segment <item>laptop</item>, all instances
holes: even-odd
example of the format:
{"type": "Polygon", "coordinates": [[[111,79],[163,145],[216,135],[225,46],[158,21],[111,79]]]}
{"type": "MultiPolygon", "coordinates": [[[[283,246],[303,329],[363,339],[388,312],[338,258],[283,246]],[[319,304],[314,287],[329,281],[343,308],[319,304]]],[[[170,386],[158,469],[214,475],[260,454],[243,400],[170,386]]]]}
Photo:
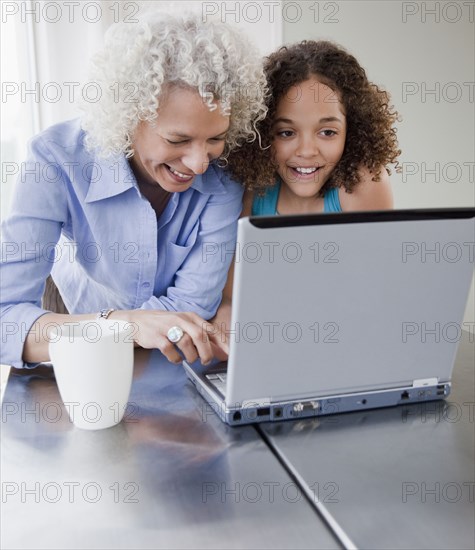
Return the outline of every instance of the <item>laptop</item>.
{"type": "Polygon", "coordinates": [[[204,367],[198,361],[192,364],[183,363],[187,376],[207,402],[207,407],[230,425],[303,418],[440,399],[449,396],[456,350],[463,330],[474,333],[474,324],[463,320],[474,270],[475,242],[475,208],[453,208],[362,212],[316,215],[250,217],[239,220],[236,250],[229,357],[227,362],[204,367]]]}

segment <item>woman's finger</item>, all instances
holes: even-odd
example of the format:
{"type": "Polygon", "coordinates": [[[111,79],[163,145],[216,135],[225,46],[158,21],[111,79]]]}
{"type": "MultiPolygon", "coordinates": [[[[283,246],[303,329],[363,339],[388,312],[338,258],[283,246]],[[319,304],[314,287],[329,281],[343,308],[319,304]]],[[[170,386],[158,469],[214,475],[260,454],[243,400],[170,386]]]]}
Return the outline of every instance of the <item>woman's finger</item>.
{"type": "Polygon", "coordinates": [[[191,363],[195,362],[198,358],[199,354],[196,348],[190,335],[185,332],[183,336],[176,345],[182,352],[187,362],[191,363]]]}
{"type": "Polygon", "coordinates": [[[206,322],[198,317],[202,321],[199,324],[188,321],[182,326],[186,328],[186,332],[190,339],[193,346],[203,365],[204,364],[208,364],[213,358],[213,354],[209,340],[209,338],[203,329],[202,324],[206,322]]]}
{"type": "Polygon", "coordinates": [[[183,360],[183,358],[178,351],[174,344],[170,342],[167,338],[159,338],[156,346],[169,361],[175,364],[180,364],[183,360]]]}
{"type": "Polygon", "coordinates": [[[220,329],[218,325],[208,323],[207,333],[211,342],[214,356],[223,360],[222,358],[223,354],[226,358],[229,354],[229,347],[228,336],[224,331],[220,329]],[[218,357],[217,352],[219,355],[218,357]]]}

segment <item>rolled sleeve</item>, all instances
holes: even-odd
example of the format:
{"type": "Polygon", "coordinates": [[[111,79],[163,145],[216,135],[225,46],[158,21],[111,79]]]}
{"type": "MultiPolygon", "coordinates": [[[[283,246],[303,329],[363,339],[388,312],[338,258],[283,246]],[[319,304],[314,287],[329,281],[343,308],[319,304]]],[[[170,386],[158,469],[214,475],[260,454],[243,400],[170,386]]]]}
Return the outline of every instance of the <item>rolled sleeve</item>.
{"type": "MultiPolygon", "coordinates": [[[[34,368],[39,363],[27,363],[22,360],[23,347],[26,337],[31,331],[32,327],[39,317],[49,312],[28,303],[22,303],[10,308],[6,307],[2,313],[1,330],[2,344],[1,363],[17,368],[34,368]]],[[[36,335],[40,339],[41,335],[36,335]]]]}
{"type": "Polygon", "coordinates": [[[0,316],[2,343],[0,355],[0,363],[17,367],[30,366],[21,360],[25,339],[34,322],[47,311],[41,308],[41,300],[45,285],[45,281],[53,266],[55,245],[58,241],[67,210],[63,189],[63,175],[61,169],[39,136],[32,141],[29,148],[28,160],[22,164],[19,177],[15,187],[10,216],[2,225],[1,245],[0,316]]]}

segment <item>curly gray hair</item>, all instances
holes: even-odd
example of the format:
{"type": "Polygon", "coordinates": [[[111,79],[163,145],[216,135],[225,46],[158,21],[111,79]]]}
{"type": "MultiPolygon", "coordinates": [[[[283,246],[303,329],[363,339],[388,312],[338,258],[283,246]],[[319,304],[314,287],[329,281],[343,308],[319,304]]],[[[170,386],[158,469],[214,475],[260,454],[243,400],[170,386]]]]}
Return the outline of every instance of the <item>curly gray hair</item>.
{"type": "Polygon", "coordinates": [[[217,108],[215,103],[218,99],[224,114],[230,114],[230,128],[227,134],[223,159],[233,149],[246,141],[253,141],[257,135],[254,124],[266,117],[265,97],[267,88],[260,55],[243,34],[237,29],[218,22],[202,22],[198,15],[188,14],[178,16],[164,13],[150,13],[136,24],[120,23],[111,26],[107,31],[103,50],[94,56],[90,73],[90,79],[100,87],[101,95],[97,102],[83,103],[81,107],[84,112],[82,125],[86,133],[86,144],[89,149],[98,149],[101,157],[122,153],[129,157],[133,155],[132,135],[141,120],[152,122],[156,119],[162,91],[170,84],[187,87],[198,91],[211,110],[217,108]]]}

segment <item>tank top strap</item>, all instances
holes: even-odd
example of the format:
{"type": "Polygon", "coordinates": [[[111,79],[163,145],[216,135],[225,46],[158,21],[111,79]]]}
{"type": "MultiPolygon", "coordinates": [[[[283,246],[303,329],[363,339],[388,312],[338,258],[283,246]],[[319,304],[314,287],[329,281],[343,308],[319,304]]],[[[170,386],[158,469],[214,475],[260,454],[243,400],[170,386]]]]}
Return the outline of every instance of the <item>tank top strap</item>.
{"type": "Polygon", "coordinates": [[[324,198],[324,213],[338,212],[342,212],[341,206],[338,193],[338,188],[332,187],[325,193],[324,198]]]}
{"type": "Polygon", "coordinates": [[[280,189],[280,181],[277,181],[274,186],[268,188],[263,196],[254,195],[251,212],[252,216],[266,216],[277,215],[277,205],[280,189]]]}

